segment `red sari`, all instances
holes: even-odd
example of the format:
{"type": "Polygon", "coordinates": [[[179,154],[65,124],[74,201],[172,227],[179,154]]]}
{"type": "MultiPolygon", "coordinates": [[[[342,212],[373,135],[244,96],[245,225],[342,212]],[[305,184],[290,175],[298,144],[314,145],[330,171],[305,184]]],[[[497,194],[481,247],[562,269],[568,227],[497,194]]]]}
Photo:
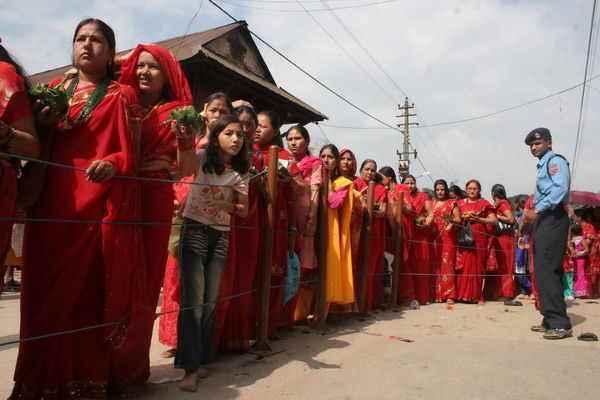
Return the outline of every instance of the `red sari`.
{"type": "MultiPolygon", "coordinates": [[[[11,125],[20,120],[32,116],[29,99],[26,90],[24,82],[22,77],[18,75],[14,67],[10,64],[4,62],[0,62],[0,120],[6,124],[11,125]]],[[[16,214],[17,182],[17,177],[16,160],[0,159],[0,218],[15,218],[16,214]]],[[[10,246],[13,222],[11,221],[0,221],[0,291],[2,290],[4,275],[4,261],[10,246]]]]}
{"type": "MultiPolygon", "coordinates": [[[[486,276],[484,296],[488,300],[496,300],[500,297],[507,298],[513,298],[515,294],[514,270],[515,260],[515,241],[514,232],[496,235],[490,238],[490,249],[491,255],[495,260],[494,267],[490,273],[491,276],[486,276]]],[[[504,215],[507,210],[512,210],[510,203],[506,200],[500,200],[495,209],[495,213],[504,215]]]]}
{"type": "Polygon", "coordinates": [[[410,189],[406,184],[396,184],[394,190],[391,195],[393,203],[397,200],[400,193],[404,193],[404,202],[403,206],[406,210],[403,212],[402,223],[403,259],[402,268],[400,272],[398,288],[398,300],[405,302],[409,302],[416,299],[415,290],[415,279],[414,272],[409,261],[410,249],[411,244],[414,237],[414,224],[411,204],[408,198],[410,189]]]}
{"type": "MultiPolygon", "coordinates": [[[[269,320],[269,335],[273,333],[275,329],[286,327],[292,327],[294,323],[295,302],[284,303],[284,285],[287,268],[287,259],[289,246],[288,239],[288,225],[295,226],[294,215],[294,201],[291,183],[279,180],[278,185],[277,201],[275,207],[275,227],[273,248],[272,267],[269,320]]],[[[259,154],[255,161],[255,167],[259,172],[264,170],[269,164],[269,147],[262,148],[254,146],[259,154]]],[[[286,162],[291,159],[290,153],[285,149],[279,149],[278,159],[286,162]]],[[[266,206],[261,211],[261,220],[266,222],[266,206]]]]}
{"type": "Polygon", "coordinates": [[[422,217],[427,213],[426,204],[430,199],[429,195],[424,192],[417,192],[413,193],[406,193],[405,197],[412,209],[413,226],[412,235],[409,246],[409,270],[417,274],[413,279],[416,299],[421,304],[426,304],[431,302],[434,296],[433,289],[435,286],[435,280],[433,276],[433,261],[430,256],[433,250],[432,241],[431,228],[427,226],[420,226],[415,223],[415,218],[422,217]]]}
{"type": "Polygon", "coordinates": [[[436,277],[436,302],[444,302],[448,300],[455,300],[456,296],[456,281],[455,277],[456,257],[456,248],[457,244],[456,231],[450,221],[452,218],[453,211],[456,206],[456,201],[452,200],[441,201],[434,201],[433,210],[435,233],[435,239],[434,243],[435,249],[434,256],[436,277]]]}
{"type": "MultiPolygon", "coordinates": [[[[179,310],[180,292],[180,278],[178,260],[178,254],[172,254],[177,252],[177,248],[171,250],[173,253],[168,254],[167,258],[163,283],[162,301],[160,306],[159,335],[160,342],[172,349],[177,348],[177,326],[179,310]]],[[[179,182],[173,185],[174,193],[174,208],[178,210],[182,209],[187,197],[192,177],[186,177],[179,182]]],[[[179,233],[181,225],[172,227],[175,236],[169,240],[179,241],[179,233]]],[[[173,220],[182,225],[182,218],[173,220]]]]}
{"type": "MultiPolygon", "coordinates": [[[[128,336],[127,320],[133,314],[132,293],[140,293],[139,285],[144,283],[142,264],[143,256],[138,226],[112,224],[108,222],[138,220],[140,215],[139,192],[136,182],[115,178],[102,183],[93,183],[79,170],[48,166],[44,189],[32,214],[32,218],[56,218],[79,221],[86,220],[101,221],[105,223],[29,223],[26,227],[24,246],[23,288],[21,300],[21,339],[116,321],[122,321],[117,325],[21,343],[15,372],[13,398],[68,398],[73,396],[92,397],[105,395],[107,385],[124,385],[129,373],[114,351],[128,336]]],[[[82,169],[99,159],[112,162],[118,175],[131,175],[134,171],[133,141],[128,118],[128,107],[137,101],[133,88],[111,81],[104,98],[93,111],[87,121],[69,128],[61,124],[55,131],[50,160],[82,169]]],[[[71,100],[68,115],[71,122],[79,115],[95,86],[80,84],[71,100]]]]}
{"type": "MultiPolygon", "coordinates": [[[[384,284],[383,286],[384,270],[385,232],[386,219],[383,215],[374,215],[371,225],[370,239],[369,244],[369,256],[367,282],[367,293],[366,312],[382,306],[384,299],[384,284]]],[[[384,205],[387,201],[387,191],[382,184],[375,184],[374,189],[374,204],[384,205]]],[[[362,193],[366,193],[368,188],[368,184],[361,176],[354,181],[355,189],[362,193]]],[[[364,280],[364,277],[359,278],[364,280]]]]}
{"type": "Polygon", "coordinates": [[[587,262],[589,274],[588,279],[588,295],[593,298],[598,298],[598,290],[600,270],[599,271],[600,264],[598,259],[600,256],[600,249],[597,238],[598,232],[593,224],[583,220],[581,223],[583,237],[589,241],[589,254],[587,262]]]}
{"type": "MultiPolygon", "coordinates": [[[[475,243],[474,248],[465,248],[459,247],[458,251],[460,255],[459,260],[461,264],[457,266],[459,270],[456,283],[457,287],[457,300],[467,302],[478,302],[483,301],[483,275],[485,270],[488,253],[488,235],[486,225],[481,223],[471,223],[471,226],[475,243]]],[[[486,218],[495,211],[493,207],[486,199],[480,199],[471,203],[468,199],[463,199],[458,202],[459,209],[462,214],[469,211],[478,213],[480,217],[486,218]]]]}
{"type": "MultiPolygon", "coordinates": [[[[250,343],[256,336],[257,295],[256,288],[256,280],[259,264],[259,255],[261,251],[260,240],[260,220],[262,205],[258,178],[250,181],[248,197],[248,213],[246,217],[242,218],[236,215],[232,215],[227,262],[221,279],[220,294],[221,299],[217,306],[213,337],[215,341],[214,345],[224,352],[247,352],[250,348],[250,343]]],[[[253,167],[260,163],[258,153],[253,153],[252,161],[253,167]]]]}
{"type": "MultiPolygon", "coordinates": [[[[149,354],[156,309],[165,271],[169,235],[171,230],[170,224],[173,214],[174,196],[172,184],[159,182],[141,182],[142,216],[143,221],[156,222],[160,224],[143,227],[143,235],[145,258],[146,287],[147,291],[143,297],[145,302],[141,308],[143,311],[134,319],[136,335],[129,335],[132,340],[124,345],[122,349],[124,357],[131,358],[130,368],[132,380],[136,383],[144,383],[150,375],[149,354]]],[[[120,82],[138,88],[139,84],[136,72],[139,56],[144,51],[150,53],[157,61],[165,78],[170,98],[168,102],[161,102],[146,112],[142,119],[139,143],[140,153],[138,157],[140,166],[151,161],[165,161],[171,166],[175,164],[177,153],[176,139],[168,122],[171,112],[177,108],[192,105],[191,91],[181,67],[169,50],[156,45],[149,44],[137,46],[123,64],[120,82]]],[[[140,175],[148,178],[169,179],[169,168],[156,171],[142,171],[140,175]]]]}

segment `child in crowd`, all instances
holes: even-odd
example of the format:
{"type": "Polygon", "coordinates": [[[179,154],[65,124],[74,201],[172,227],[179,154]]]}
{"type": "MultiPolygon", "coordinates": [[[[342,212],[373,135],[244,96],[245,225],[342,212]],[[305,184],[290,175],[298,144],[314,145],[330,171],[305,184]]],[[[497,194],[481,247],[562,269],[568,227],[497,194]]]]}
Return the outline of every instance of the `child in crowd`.
{"type": "Polygon", "coordinates": [[[531,282],[528,275],[528,262],[529,258],[528,255],[530,246],[529,243],[529,236],[526,232],[522,234],[517,231],[517,245],[515,251],[515,277],[517,285],[517,293],[520,295],[524,295],[529,296],[531,293],[531,282]]]}
{"type": "Polygon", "coordinates": [[[588,267],[589,241],[583,237],[582,227],[578,224],[576,224],[571,227],[571,234],[572,236],[569,245],[571,256],[574,266],[575,277],[573,286],[575,297],[583,298],[588,296],[588,267]]]}

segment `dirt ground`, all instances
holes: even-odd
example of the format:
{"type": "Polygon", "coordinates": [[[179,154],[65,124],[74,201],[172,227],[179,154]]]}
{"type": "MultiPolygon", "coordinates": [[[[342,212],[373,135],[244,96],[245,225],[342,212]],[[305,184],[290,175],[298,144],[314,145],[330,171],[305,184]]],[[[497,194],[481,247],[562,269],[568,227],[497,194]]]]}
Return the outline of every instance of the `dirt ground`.
{"type": "MultiPolygon", "coordinates": [[[[540,321],[530,301],[524,301],[524,307],[509,307],[493,302],[481,306],[460,304],[450,310],[440,304],[425,306],[415,311],[381,312],[365,322],[354,319],[333,323],[328,334],[307,333],[301,326],[287,333],[283,339],[273,343],[273,354],[262,358],[249,354],[223,357],[211,367],[211,376],[201,382],[198,393],[186,394],[179,391],[173,381],[181,376],[181,372],[173,369],[170,361],[159,357],[164,348],[156,340],[152,350],[152,380],[141,399],[329,399],[333,400],[376,399],[441,399],[448,400],[479,399],[525,400],[548,399],[598,399],[600,395],[600,342],[581,342],[574,338],[553,342],[542,339],[540,334],[529,332],[529,326],[540,321]]],[[[600,305],[597,301],[581,300],[569,308],[576,335],[589,331],[600,335],[600,305]]],[[[14,338],[18,330],[18,299],[14,296],[0,299],[0,343],[14,338]]],[[[11,390],[13,369],[17,351],[16,346],[0,347],[0,398],[6,398],[11,390]]]]}

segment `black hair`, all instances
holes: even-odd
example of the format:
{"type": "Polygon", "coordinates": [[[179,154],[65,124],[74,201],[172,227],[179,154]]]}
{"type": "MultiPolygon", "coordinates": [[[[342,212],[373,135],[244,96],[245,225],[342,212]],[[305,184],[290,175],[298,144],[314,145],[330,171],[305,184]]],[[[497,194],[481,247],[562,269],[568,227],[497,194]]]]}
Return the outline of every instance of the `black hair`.
{"type": "Polygon", "coordinates": [[[256,112],[253,108],[246,105],[242,105],[237,107],[233,110],[233,113],[239,118],[242,114],[246,113],[250,115],[256,126],[257,124],[258,126],[258,121],[256,112]]]}
{"type": "Polygon", "coordinates": [[[446,199],[449,197],[450,191],[447,183],[446,180],[442,179],[439,179],[435,181],[433,186],[434,190],[434,194],[437,199],[437,194],[436,190],[438,185],[442,185],[444,189],[444,199],[446,199]]]}
{"type": "Polygon", "coordinates": [[[325,145],[320,149],[319,153],[319,157],[321,156],[324,150],[330,150],[333,154],[334,157],[336,161],[336,165],[333,171],[330,171],[330,179],[332,180],[336,178],[340,175],[339,172],[339,166],[340,154],[339,149],[335,145],[330,143],[325,145]]]}
{"type": "Polygon", "coordinates": [[[470,184],[475,183],[478,187],[478,188],[481,192],[481,185],[479,181],[475,179],[470,179],[472,180],[467,181],[465,185],[465,188],[467,188],[470,184]]]}
{"type": "Polygon", "coordinates": [[[571,234],[579,236],[582,235],[583,230],[581,225],[577,223],[574,223],[571,227],[571,234]]]}
{"type": "Polygon", "coordinates": [[[279,115],[275,111],[271,110],[264,110],[260,112],[259,111],[258,115],[264,115],[268,117],[271,123],[272,127],[274,131],[274,135],[271,141],[270,145],[275,145],[283,149],[283,141],[280,129],[282,125],[281,119],[279,115]]]}
{"type": "Polygon", "coordinates": [[[31,87],[30,82],[24,70],[21,66],[15,59],[5,48],[5,47],[0,44],[0,62],[5,62],[13,66],[17,74],[23,79],[24,83],[27,92],[28,94],[31,87]]]}
{"type": "Polygon", "coordinates": [[[453,194],[460,199],[462,199],[466,197],[466,195],[463,189],[456,185],[452,185],[449,189],[449,193],[453,194]]]}
{"type": "MultiPolygon", "coordinates": [[[[211,123],[209,130],[209,142],[206,154],[206,160],[202,167],[204,173],[215,173],[219,175],[223,173],[225,169],[225,165],[221,153],[218,139],[221,132],[231,123],[239,123],[238,117],[230,114],[221,117],[211,123]]],[[[241,174],[247,173],[250,167],[250,163],[248,158],[247,141],[244,137],[242,147],[238,153],[231,160],[232,169],[241,174]]]]}
{"type": "Polygon", "coordinates": [[[492,187],[491,191],[492,197],[494,197],[505,200],[507,199],[507,196],[505,187],[501,184],[494,184],[492,187]]]}
{"type": "MultiPolygon", "coordinates": [[[[114,31],[108,24],[101,20],[96,18],[86,18],[79,22],[76,27],[74,33],[72,41],[73,45],[75,43],[77,36],[79,32],[82,27],[89,24],[93,24],[97,26],[106,40],[113,54],[113,58],[116,51],[116,40],[114,31]]],[[[114,62],[111,58],[107,66],[107,76],[111,79],[115,79],[115,69],[114,62]]]]}
{"type": "Polygon", "coordinates": [[[361,164],[359,171],[360,172],[361,172],[367,163],[373,163],[375,165],[375,169],[377,169],[377,164],[375,160],[371,159],[365,159],[361,164]]]}
{"type": "Polygon", "coordinates": [[[208,105],[215,100],[220,99],[224,100],[226,106],[228,107],[230,114],[232,114],[234,110],[233,109],[232,103],[229,97],[226,93],[222,92],[215,92],[208,96],[208,97],[205,102],[207,106],[208,105]]]}
{"type": "Polygon", "coordinates": [[[391,179],[393,183],[397,183],[397,177],[395,172],[393,168],[389,166],[384,166],[379,170],[379,174],[391,179]]]}
{"type": "Polygon", "coordinates": [[[409,174],[402,176],[402,180],[401,182],[402,184],[406,183],[406,180],[410,178],[414,180],[416,184],[416,179],[413,175],[409,174]]]}
{"type": "Polygon", "coordinates": [[[291,131],[294,130],[298,131],[304,139],[307,145],[306,150],[306,154],[310,155],[310,150],[309,152],[308,146],[310,143],[310,135],[308,131],[305,126],[298,124],[291,127],[287,130],[285,134],[286,138],[291,131]]]}

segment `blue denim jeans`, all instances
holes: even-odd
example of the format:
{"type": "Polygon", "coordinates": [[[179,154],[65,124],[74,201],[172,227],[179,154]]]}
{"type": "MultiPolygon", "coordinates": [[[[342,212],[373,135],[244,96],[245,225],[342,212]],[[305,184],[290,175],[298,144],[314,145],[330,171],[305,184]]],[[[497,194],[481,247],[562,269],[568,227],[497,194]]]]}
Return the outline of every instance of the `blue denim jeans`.
{"type": "Polygon", "coordinates": [[[219,231],[207,225],[185,218],[182,229],[180,243],[180,310],[178,318],[178,332],[177,351],[174,364],[176,368],[181,368],[189,372],[195,371],[202,365],[214,360],[217,350],[213,341],[213,337],[216,303],[218,299],[221,279],[227,257],[229,241],[229,232],[219,231]]]}

